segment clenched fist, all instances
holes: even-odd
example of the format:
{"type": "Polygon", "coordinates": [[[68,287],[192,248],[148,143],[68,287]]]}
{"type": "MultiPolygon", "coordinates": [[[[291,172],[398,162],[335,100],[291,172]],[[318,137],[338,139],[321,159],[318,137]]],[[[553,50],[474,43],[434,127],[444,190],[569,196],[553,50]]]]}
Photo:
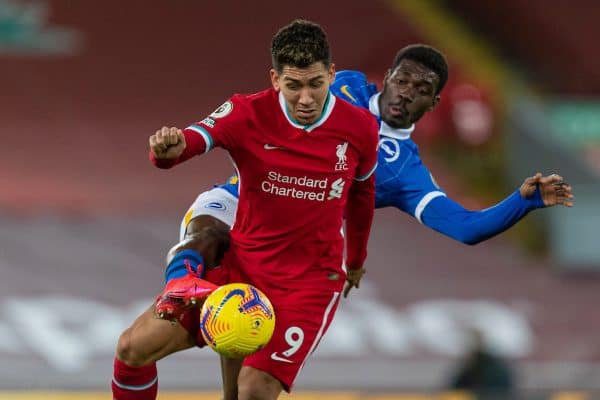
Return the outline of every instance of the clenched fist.
{"type": "Polygon", "coordinates": [[[175,127],[163,127],[149,138],[149,142],[150,150],[157,159],[176,159],[182,154],[186,146],[185,138],[182,130],[175,127]]]}

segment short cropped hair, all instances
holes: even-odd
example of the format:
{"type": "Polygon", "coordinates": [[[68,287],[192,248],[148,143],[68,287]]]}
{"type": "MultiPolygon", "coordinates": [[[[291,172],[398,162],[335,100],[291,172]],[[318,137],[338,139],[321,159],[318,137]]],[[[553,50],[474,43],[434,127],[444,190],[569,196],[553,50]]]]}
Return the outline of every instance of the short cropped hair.
{"type": "Polygon", "coordinates": [[[402,48],[397,54],[394,59],[392,67],[392,71],[394,71],[403,59],[408,59],[419,63],[431,70],[438,76],[439,82],[436,88],[435,93],[436,95],[440,93],[447,81],[448,77],[448,66],[444,55],[438,50],[431,46],[420,44],[414,44],[402,48]]]}
{"type": "Polygon", "coordinates": [[[316,62],[322,62],[328,68],[331,63],[331,56],[328,42],[326,34],[321,26],[313,22],[301,19],[297,19],[280,29],[273,38],[271,45],[272,64],[274,69],[278,72],[282,71],[284,66],[288,66],[300,68],[305,68],[316,62]]]}

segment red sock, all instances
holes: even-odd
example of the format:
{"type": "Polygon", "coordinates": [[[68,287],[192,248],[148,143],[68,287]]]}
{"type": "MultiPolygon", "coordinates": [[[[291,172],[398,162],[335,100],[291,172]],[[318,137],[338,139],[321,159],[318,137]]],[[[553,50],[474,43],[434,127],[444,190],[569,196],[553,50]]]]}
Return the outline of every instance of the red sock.
{"type": "Polygon", "coordinates": [[[141,367],[132,367],[115,358],[114,363],[114,373],[112,381],[112,386],[113,400],[155,400],[157,395],[158,381],[156,363],[141,367]]]}

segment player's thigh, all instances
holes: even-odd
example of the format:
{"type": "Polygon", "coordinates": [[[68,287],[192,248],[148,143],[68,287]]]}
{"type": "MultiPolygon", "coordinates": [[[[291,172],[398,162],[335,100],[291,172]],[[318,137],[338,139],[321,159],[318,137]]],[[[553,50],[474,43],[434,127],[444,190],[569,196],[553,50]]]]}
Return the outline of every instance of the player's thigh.
{"type": "Polygon", "coordinates": [[[182,219],[180,229],[180,240],[184,240],[190,229],[190,222],[203,216],[210,216],[221,222],[224,226],[229,227],[233,225],[237,209],[238,199],[226,190],[217,187],[202,193],[196,198],[182,219]]]}
{"type": "Polygon", "coordinates": [[[289,292],[286,296],[270,298],[275,310],[276,322],[274,333],[269,343],[258,352],[246,358],[244,362],[244,367],[249,366],[265,372],[278,379],[282,384],[284,389],[289,391],[305,361],[316,348],[321,339],[329,327],[339,303],[339,292],[308,290],[289,292]]]}
{"type": "Polygon", "coordinates": [[[122,333],[117,348],[117,357],[126,362],[132,365],[143,365],[160,360],[161,358],[178,351],[193,347],[195,343],[193,337],[178,323],[173,324],[169,321],[156,318],[154,312],[154,305],[152,305],[137,318],[131,326],[122,333]]]}

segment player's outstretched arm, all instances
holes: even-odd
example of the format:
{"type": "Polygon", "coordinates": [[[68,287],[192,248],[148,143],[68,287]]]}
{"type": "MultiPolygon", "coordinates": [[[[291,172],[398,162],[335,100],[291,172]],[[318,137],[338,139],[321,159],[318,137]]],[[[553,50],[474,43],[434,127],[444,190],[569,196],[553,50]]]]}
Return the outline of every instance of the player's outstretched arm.
{"type": "Polygon", "coordinates": [[[526,179],[521,187],[501,202],[492,207],[483,210],[475,211],[467,210],[455,201],[444,196],[434,198],[426,207],[421,216],[421,220],[424,224],[441,233],[465,244],[474,245],[490,238],[510,228],[531,211],[535,209],[559,204],[569,207],[573,205],[572,201],[573,197],[571,186],[565,183],[561,177],[555,174],[543,176],[539,173],[526,179]]]}
{"type": "Polygon", "coordinates": [[[520,193],[523,198],[531,198],[538,188],[545,206],[548,207],[556,205],[562,205],[568,207],[573,207],[573,198],[572,187],[564,181],[562,177],[556,174],[545,176],[538,172],[534,176],[526,178],[520,188],[520,193]]]}

